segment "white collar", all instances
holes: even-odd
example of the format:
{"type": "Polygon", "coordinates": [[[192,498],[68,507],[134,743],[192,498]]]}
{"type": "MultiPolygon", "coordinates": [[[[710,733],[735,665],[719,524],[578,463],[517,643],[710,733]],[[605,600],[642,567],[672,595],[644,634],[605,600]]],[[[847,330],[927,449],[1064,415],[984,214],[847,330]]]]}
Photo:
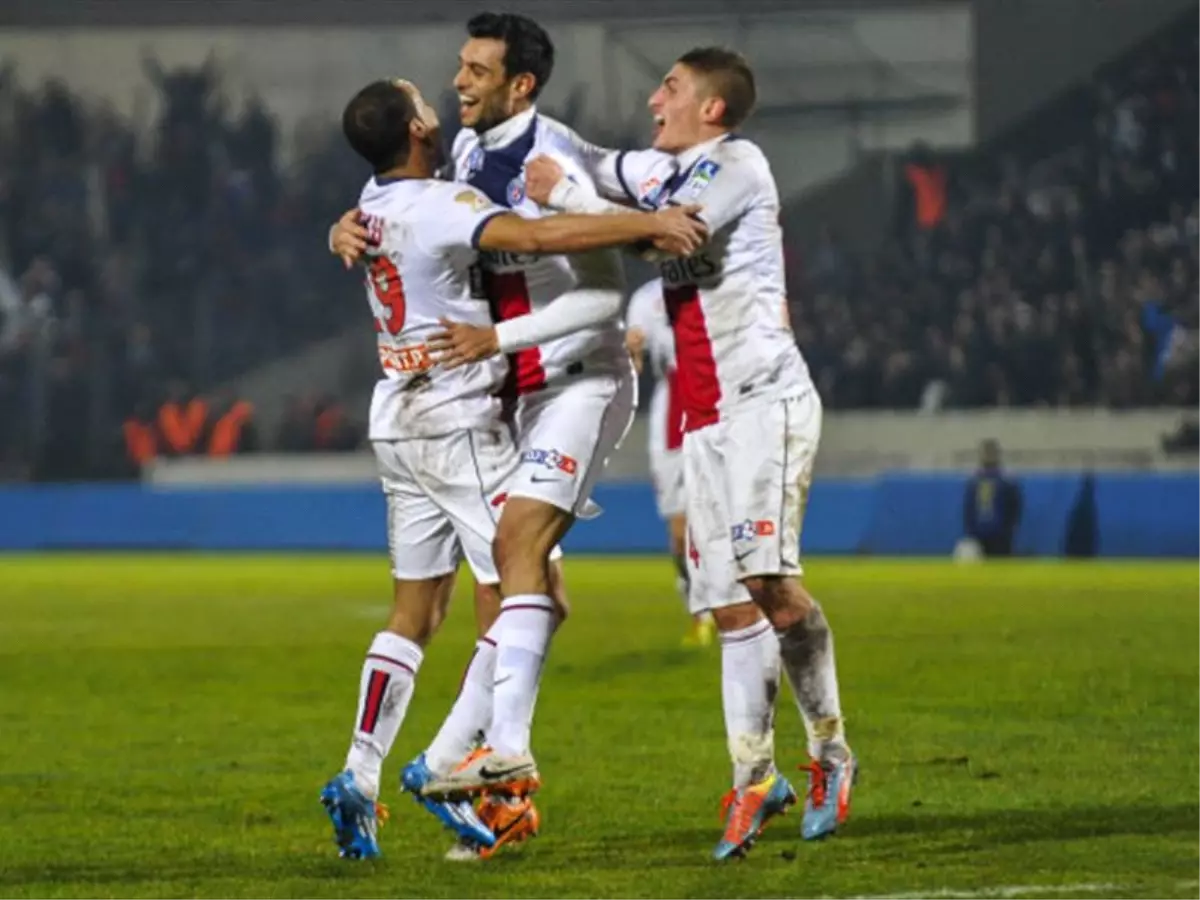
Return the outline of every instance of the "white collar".
{"type": "Polygon", "coordinates": [[[537,112],[536,107],[532,107],[494,126],[485,132],[479,135],[479,144],[486,150],[496,149],[510,144],[526,131],[537,112]]]}
{"type": "Polygon", "coordinates": [[[698,160],[710,152],[718,144],[728,138],[729,133],[724,133],[701,143],[696,145],[676,155],[675,159],[681,171],[685,171],[695,164],[698,160]]]}

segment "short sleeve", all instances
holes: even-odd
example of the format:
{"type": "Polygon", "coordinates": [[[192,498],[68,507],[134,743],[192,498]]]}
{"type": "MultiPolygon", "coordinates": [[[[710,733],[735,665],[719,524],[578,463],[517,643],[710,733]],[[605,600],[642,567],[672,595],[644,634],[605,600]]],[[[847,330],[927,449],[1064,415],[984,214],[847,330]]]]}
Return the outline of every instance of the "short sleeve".
{"type": "Polygon", "coordinates": [[[710,156],[701,158],[692,168],[684,183],[672,196],[672,202],[679,205],[696,204],[701,206],[700,216],[713,232],[723,229],[753,206],[770,198],[778,198],[766,161],[753,155],[728,149],[728,145],[719,145],[710,156]]]}
{"type": "Polygon", "coordinates": [[[676,173],[678,166],[673,157],[654,150],[608,151],[594,160],[592,176],[598,193],[605,198],[634,204],[643,208],[656,208],[664,184],[676,173]]]}
{"type": "Polygon", "coordinates": [[[475,188],[465,185],[448,183],[438,187],[438,202],[423,204],[424,243],[440,251],[465,248],[479,249],[479,241],[484,227],[492,218],[510,211],[496,205],[486,196],[475,188]]]}

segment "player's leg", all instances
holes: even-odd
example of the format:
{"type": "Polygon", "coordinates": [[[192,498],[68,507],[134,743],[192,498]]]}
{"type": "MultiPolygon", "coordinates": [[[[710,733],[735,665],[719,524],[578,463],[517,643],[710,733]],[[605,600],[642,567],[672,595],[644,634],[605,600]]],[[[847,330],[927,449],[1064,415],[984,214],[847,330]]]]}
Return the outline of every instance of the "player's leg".
{"type": "MultiPolygon", "coordinates": [[[[692,612],[689,604],[690,576],[687,555],[687,532],[686,515],[681,511],[667,516],[668,534],[672,559],[677,572],[676,581],[677,589],[685,609],[689,611],[691,625],[682,642],[685,647],[706,647],[712,644],[715,636],[715,628],[712,614],[706,610],[692,612]]],[[[682,484],[679,489],[680,497],[679,501],[682,505],[682,484]]],[[[682,481],[682,470],[679,479],[682,481]]]]}
{"type": "Polygon", "coordinates": [[[810,840],[831,834],[846,817],[857,764],[845,738],[831,628],[820,605],[802,585],[799,552],[802,522],[821,430],[821,405],[815,391],[804,396],[781,401],[730,424],[734,452],[748,464],[731,469],[735,501],[734,554],[738,575],[773,626],[779,639],[784,671],[793,691],[809,740],[809,789],[802,835],[810,840]]]}
{"type": "Polygon", "coordinates": [[[368,648],[361,671],[353,734],[344,769],[322,790],[321,799],[331,819],[341,856],[348,858],[377,857],[376,822],[381,769],[406,714],[423,656],[423,649],[438,624],[458,560],[458,546],[451,525],[412,479],[403,444],[388,442],[375,447],[387,504],[387,525],[393,572],[393,606],[384,629],[376,634],[368,648]]]}
{"type": "MultiPolygon", "coordinates": [[[[488,855],[495,846],[524,838],[536,832],[536,812],[529,803],[521,810],[495,810],[487,803],[480,805],[479,818],[495,827],[498,841],[480,840],[475,817],[461,815],[464,802],[419,796],[428,783],[451,772],[482,745],[492,718],[493,684],[496,659],[496,640],[488,634],[499,615],[502,602],[492,548],[498,520],[507,495],[506,489],[520,462],[507,428],[463,432],[441,442],[436,459],[429,460],[424,472],[429,490],[452,523],[476,580],[475,605],[478,640],[460,684],[460,690],[452,709],[428,749],[405,769],[401,788],[415,793],[422,804],[457,833],[461,842],[477,854],[488,855]]],[[[566,601],[560,563],[561,551],[551,550],[551,589],[557,623],[566,617],[566,601]]]]}
{"type": "Polygon", "coordinates": [[[490,750],[429,787],[429,792],[449,795],[472,794],[488,789],[522,795],[534,791],[541,784],[530,748],[531,725],[544,661],[559,619],[552,594],[548,559],[579,513],[587,514],[594,506],[588,499],[607,459],[627,431],[636,402],[636,386],[632,378],[592,379],[571,383],[560,389],[525,397],[519,413],[522,452],[520,469],[508,487],[508,496],[497,529],[493,550],[504,596],[500,616],[488,634],[496,643],[493,715],[488,735],[490,750]]]}
{"type": "Polygon", "coordinates": [[[722,701],[733,774],[732,786],[722,802],[725,829],[713,853],[718,860],[745,855],[768,822],[797,800],[794,790],[774,766],[774,706],[780,679],[779,645],[772,629],[743,586],[735,580],[728,536],[728,518],[720,435],[721,425],[688,436],[685,449],[689,491],[689,526],[688,559],[691,571],[690,611],[710,611],[720,638],[722,701]]]}

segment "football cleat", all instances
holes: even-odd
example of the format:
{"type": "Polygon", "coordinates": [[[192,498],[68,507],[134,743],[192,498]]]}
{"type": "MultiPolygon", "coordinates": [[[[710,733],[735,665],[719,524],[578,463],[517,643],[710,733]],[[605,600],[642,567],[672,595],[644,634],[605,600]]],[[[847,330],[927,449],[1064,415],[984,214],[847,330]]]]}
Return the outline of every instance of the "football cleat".
{"type": "Polygon", "coordinates": [[[416,802],[437,818],[461,839],[475,846],[491,848],[497,840],[491,830],[481,820],[468,800],[441,800],[422,796],[421,791],[435,776],[427,764],[425,755],[421,754],[403,769],[400,780],[402,791],[412,794],[416,802]]]}
{"type": "Polygon", "coordinates": [[[801,832],[804,840],[819,840],[832,834],[849,816],[852,789],[857,779],[858,769],[857,759],[849,752],[845,760],[837,761],[823,761],[813,760],[799,768],[808,772],[809,781],[801,832]]]}
{"type": "Polygon", "coordinates": [[[721,815],[725,822],[725,832],[714,850],[714,859],[719,860],[744,857],[772,818],[783,813],[798,801],[797,793],[783,776],[776,771],[759,783],[740,789],[734,789],[727,793],[722,801],[721,815]]]}
{"type": "Polygon", "coordinates": [[[531,798],[506,798],[486,796],[481,799],[477,810],[479,817],[495,836],[495,843],[489,847],[462,839],[447,851],[446,859],[453,861],[470,861],[488,859],[506,844],[517,844],[537,836],[540,826],[540,815],[531,798]]]}
{"type": "Polygon", "coordinates": [[[681,642],[682,646],[686,648],[699,648],[711,646],[717,634],[715,624],[709,617],[698,620],[694,620],[681,642]]]}
{"type": "Polygon", "coordinates": [[[376,836],[378,826],[388,819],[388,811],[385,806],[369,798],[356,786],[354,775],[349,769],[330,780],[321,792],[320,799],[328,814],[334,829],[334,838],[343,859],[367,859],[381,856],[376,836]]]}
{"type": "Polygon", "coordinates": [[[514,756],[504,756],[484,746],[473,752],[451,772],[443,776],[434,776],[420,791],[421,796],[432,799],[455,800],[478,796],[485,793],[505,796],[522,797],[536,792],[540,786],[540,779],[533,756],[527,753],[514,756]]]}

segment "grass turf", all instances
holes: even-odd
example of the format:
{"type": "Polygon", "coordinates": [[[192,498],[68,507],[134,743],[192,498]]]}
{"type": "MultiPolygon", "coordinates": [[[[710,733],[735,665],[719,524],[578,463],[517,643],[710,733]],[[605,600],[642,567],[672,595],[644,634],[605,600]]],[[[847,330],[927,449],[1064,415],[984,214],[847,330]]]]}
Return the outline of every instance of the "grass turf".
{"type": "MultiPolygon", "coordinates": [[[[818,846],[800,842],[796,813],[772,825],[746,862],[718,867],[708,857],[720,831],[716,806],[729,778],[719,696],[719,652],[679,649],[684,624],[667,561],[639,559],[569,560],[567,573],[575,611],[552,648],[534,739],[544,779],[542,837],[481,867],[442,862],[449,835],[394,787],[400,766],[426,743],[453,698],[473,633],[468,604],[460,602],[429,651],[410,713],[385,776],[393,820],[381,833],[382,861],[358,865],[337,859],[317,791],[344,759],[363,652],[386,611],[389,589],[385,565],[375,558],[0,556],[0,805],[0,895],[21,897],[790,896],[956,892],[1018,896],[1004,886],[1035,885],[1037,895],[1198,896],[1198,590],[1195,564],[994,564],[959,568],[943,563],[815,560],[808,580],[835,626],[848,728],[863,769],[850,822],[839,837],[818,846]]],[[[801,761],[802,731],[788,694],[781,701],[778,736],[781,765],[801,761]]]]}

